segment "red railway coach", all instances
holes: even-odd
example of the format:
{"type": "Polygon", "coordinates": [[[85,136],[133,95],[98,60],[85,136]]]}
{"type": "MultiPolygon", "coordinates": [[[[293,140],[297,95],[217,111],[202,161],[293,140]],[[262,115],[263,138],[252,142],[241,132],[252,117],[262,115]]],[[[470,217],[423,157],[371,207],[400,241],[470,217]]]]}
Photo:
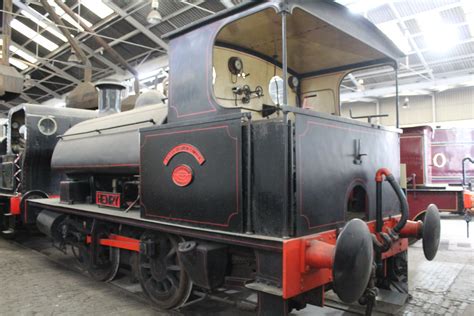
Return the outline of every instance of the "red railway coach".
{"type": "Polygon", "coordinates": [[[445,128],[433,128],[429,126],[419,126],[415,127],[404,128],[400,140],[401,154],[401,163],[406,164],[407,182],[407,195],[410,208],[410,219],[421,219],[429,203],[436,203],[440,211],[461,214],[472,211],[474,196],[472,189],[472,183],[474,179],[474,167],[472,159],[474,155],[474,128],[467,127],[445,128]]]}

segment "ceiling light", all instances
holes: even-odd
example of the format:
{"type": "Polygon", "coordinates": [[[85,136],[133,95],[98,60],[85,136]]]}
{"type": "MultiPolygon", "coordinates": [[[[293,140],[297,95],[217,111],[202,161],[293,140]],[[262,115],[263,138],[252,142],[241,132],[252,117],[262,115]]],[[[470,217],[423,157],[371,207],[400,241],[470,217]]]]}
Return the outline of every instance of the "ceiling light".
{"type": "Polygon", "coordinates": [[[26,76],[25,74],[24,80],[25,78],[24,83],[24,88],[28,89],[29,88],[33,87],[35,83],[34,81],[28,73],[26,76]]]}
{"type": "Polygon", "coordinates": [[[57,31],[54,27],[50,26],[53,25],[55,24],[49,20],[45,17],[44,17],[39,13],[31,9],[32,10],[37,14],[34,15],[24,10],[21,10],[21,14],[23,15],[43,28],[47,31],[55,36],[64,42],[67,42],[67,39],[61,32],[57,31]],[[42,16],[42,19],[38,18],[38,16],[42,16]],[[44,22],[41,20],[45,20],[48,24],[44,22]]]}
{"type": "Polygon", "coordinates": [[[11,27],[22,34],[24,36],[32,40],[45,48],[50,51],[56,50],[59,46],[54,43],[38,33],[24,24],[20,22],[16,19],[15,19],[11,21],[11,27]]]}
{"type": "Polygon", "coordinates": [[[437,13],[428,13],[420,16],[417,19],[423,34],[428,49],[434,50],[438,52],[444,52],[448,50],[453,46],[454,46],[459,36],[457,31],[456,26],[444,23],[440,15],[436,12],[437,13]]]}
{"type": "Polygon", "coordinates": [[[162,19],[162,17],[158,10],[159,6],[159,4],[158,0],[152,0],[152,4],[151,5],[152,9],[149,13],[146,19],[149,24],[155,24],[159,23],[162,19]]]}
{"type": "Polygon", "coordinates": [[[77,56],[74,50],[72,48],[71,53],[68,58],[67,61],[73,63],[79,63],[81,62],[77,56]]]}
{"type": "Polygon", "coordinates": [[[407,36],[404,35],[397,22],[390,21],[392,22],[387,22],[376,25],[406,56],[413,50],[408,40],[407,36]]]}
{"type": "Polygon", "coordinates": [[[409,98],[407,97],[405,97],[402,107],[404,109],[410,108],[409,107],[409,98]]]}
{"type": "Polygon", "coordinates": [[[90,11],[102,19],[106,18],[114,12],[110,7],[103,3],[103,1],[99,0],[81,0],[80,3],[82,5],[89,9],[90,11]]]}

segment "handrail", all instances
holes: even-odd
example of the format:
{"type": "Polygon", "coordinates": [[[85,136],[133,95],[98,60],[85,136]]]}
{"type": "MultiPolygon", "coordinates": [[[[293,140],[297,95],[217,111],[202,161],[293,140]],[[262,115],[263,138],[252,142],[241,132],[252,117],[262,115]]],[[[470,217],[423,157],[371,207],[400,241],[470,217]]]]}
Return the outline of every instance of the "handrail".
{"type": "Polygon", "coordinates": [[[91,130],[89,131],[82,132],[70,134],[66,134],[58,135],[57,137],[58,139],[62,139],[65,137],[76,136],[95,132],[99,134],[103,131],[108,130],[135,125],[145,123],[151,123],[154,125],[157,123],[152,119],[148,119],[150,120],[147,120],[131,123],[114,126],[105,128],[91,130]]]}

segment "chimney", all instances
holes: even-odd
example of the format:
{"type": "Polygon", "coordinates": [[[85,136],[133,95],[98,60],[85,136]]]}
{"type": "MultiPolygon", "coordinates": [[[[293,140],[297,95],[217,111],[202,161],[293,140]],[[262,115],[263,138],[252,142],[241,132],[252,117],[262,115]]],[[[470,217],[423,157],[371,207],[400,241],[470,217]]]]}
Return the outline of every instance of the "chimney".
{"type": "Polygon", "coordinates": [[[116,81],[109,80],[107,81],[102,81],[98,82],[95,86],[98,90],[98,102],[99,116],[103,116],[121,112],[121,97],[122,91],[126,87],[120,83],[116,81]]]}

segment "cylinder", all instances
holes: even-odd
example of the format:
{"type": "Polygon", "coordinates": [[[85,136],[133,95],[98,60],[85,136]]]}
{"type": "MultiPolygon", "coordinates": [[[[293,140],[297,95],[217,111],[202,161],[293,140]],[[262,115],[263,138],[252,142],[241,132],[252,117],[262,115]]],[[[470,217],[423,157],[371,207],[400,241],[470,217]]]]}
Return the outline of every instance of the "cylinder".
{"type": "Polygon", "coordinates": [[[39,231],[48,236],[54,240],[61,240],[62,238],[61,236],[60,225],[63,221],[66,215],[46,210],[42,210],[37,217],[36,224],[39,231]]]}

